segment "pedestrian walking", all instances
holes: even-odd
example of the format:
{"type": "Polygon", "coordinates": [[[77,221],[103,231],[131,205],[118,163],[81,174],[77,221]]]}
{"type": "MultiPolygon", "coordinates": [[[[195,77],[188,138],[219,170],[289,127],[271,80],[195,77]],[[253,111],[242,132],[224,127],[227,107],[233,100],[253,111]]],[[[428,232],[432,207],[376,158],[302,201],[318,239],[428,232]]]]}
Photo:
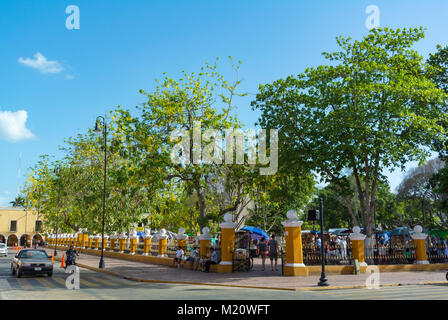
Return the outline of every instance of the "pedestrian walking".
{"type": "Polygon", "coordinates": [[[278,261],[278,243],[276,239],[276,235],[272,233],[271,238],[268,243],[269,251],[269,255],[271,263],[271,270],[274,271],[274,259],[275,261],[275,271],[278,271],[277,265],[278,261]]]}
{"type": "Polygon", "coordinates": [[[262,271],[266,270],[265,269],[265,261],[269,251],[268,250],[267,242],[265,237],[262,237],[260,242],[259,245],[259,251],[261,255],[262,261],[262,271]]]}

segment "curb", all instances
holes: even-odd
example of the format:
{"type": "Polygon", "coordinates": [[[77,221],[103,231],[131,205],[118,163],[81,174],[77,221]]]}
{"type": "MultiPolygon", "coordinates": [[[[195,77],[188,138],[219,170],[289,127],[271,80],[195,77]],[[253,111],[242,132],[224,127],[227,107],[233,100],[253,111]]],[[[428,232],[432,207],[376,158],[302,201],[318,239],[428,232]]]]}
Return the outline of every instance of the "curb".
{"type": "MultiPolygon", "coordinates": [[[[154,283],[182,284],[197,285],[211,286],[234,287],[241,288],[264,289],[274,290],[293,291],[297,291],[297,289],[293,288],[268,287],[256,286],[235,285],[227,284],[197,282],[176,281],[162,280],[144,279],[140,278],[124,276],[118,273],[111,271],[102,269],[79,263],[75,263],[78,267],[88,269],[94,271],[108,274],[124,279],[131,281],[139,282],[154,283]]],[[[54,259],[60,262],[61,258],[57,257],[56,256],[54,259]]]]}
{"type": "MultiPolygon", "coordinates": [[[[88,269],[93,271],[105,273],[125,279],[131,281],[149,283],[158,283],[181,284],[212,286],[228,287],[237,288],[260,289],[270,290],[293,291],[322,291],[329,290],[352,289],[365,289],[366,285],[336,286],[320,287],[298,288],[270,287],[259,286],[237,285],[227,284],[213,283],[197,282],[177,281],[163,280],[143,279],[141,278],[124,276],[118,273],[93,267],[87,265],[81,264],[77,264],[79,267],[88,269]]],[[[408,284],[396,283],[380,285],[379,287],[394,287],[412,285],[420,285],[443,284],[447,284],[447,281],[433,281],[431,282],[422,282],[415,284],[408,284]]]]}
{"type": "MultiPolygon", "coordinates": [[[[91,270],[97,272],[105,273],[114,276],[131,281],[139,282],[152,283],[184,284],[191,285],[216,286],[236,288],[259,289],[270,290],[293,291],[321,291],[330,290],[353,289],[364,289],[367,287],[363,285],[335,286],[321,287],[295,288],[273,287],[258,286],[240,285],[225,284],[215,283],[197,282],[177,281],[163,280],[143,279],[141,278],[124,276],[118,273],[111,271],[102,269],[79,263],[75,264],[79,267],[91,270]]],[[[425,281],[414,284],[398,283],[384,284],[379,286],[380,288],[385,287],[394,287],[412,285],[448,284],[448,281],[425,281]]],[[[61,261],[61,258],[57,257],[54,257],[54,260],[61,261]]]]}

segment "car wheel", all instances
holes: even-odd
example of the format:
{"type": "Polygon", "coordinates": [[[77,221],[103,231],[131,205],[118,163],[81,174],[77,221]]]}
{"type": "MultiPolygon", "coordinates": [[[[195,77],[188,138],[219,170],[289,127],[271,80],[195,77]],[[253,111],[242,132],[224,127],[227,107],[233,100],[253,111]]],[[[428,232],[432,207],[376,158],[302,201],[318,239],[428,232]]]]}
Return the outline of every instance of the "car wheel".
{"type": "Polygon", "coordinates": [[[16,271],[17,273],[17,278],[21,278],[22,276],[22,270],[21,272],[20,268],[16,271]]]}
{"type": "Polygon", "coordinates": [[[11,274],[14,275],[16,274],[16,272],[12,265],[11,266],[11,274]]]}
{"type": "Polygon", "coordinates": [[[53,272],[49,272],[47,273],[48,277],[52,277],[53,272]]]}
{"type": "Polygon", "coordinates": [[[446,274],[446,279],[448,282],[448,271],[446,274]]]}

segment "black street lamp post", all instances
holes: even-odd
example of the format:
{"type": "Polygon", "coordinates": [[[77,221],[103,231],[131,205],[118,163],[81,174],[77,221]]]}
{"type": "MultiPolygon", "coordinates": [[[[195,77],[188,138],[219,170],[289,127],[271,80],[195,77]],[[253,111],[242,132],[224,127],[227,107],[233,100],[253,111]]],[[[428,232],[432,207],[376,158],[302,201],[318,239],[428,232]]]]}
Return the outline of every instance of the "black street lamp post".
{"type": "Polygon", "coordinates": [[[96,120],[94,132],[101,132],[98,125],[100,117],[102,119],[103,125],[104,148],[104,174],[103,197],[103,204],[102,227],[102,237],[101,256],[99,264],[99,268],[103,268],[105,267],[103,255],[104,255],[104,236],[105,216],[105,212],[106,190],[106,185],[107,169],[106,171],[107,165],[107,126],[105,118],[101,116],[98,116],[96,120]]]}
{"type": "Polygon", "coordinates": [[[54,168],[54,173],[57,175],[58,179],[58,198],[57,217],[56,236],[56,237],[54,253],[54,256],[57,256],[57,249],[58,235],[59,219],[60,201],[60,193],[61,189],[60,176],[60,167],[59,165],[54,168]]]}
{"type": "Polygon", "coordinates": [[[320,198],[320,207],[319,211],[320,215],[320,219],[321,239],[321,252],[322,270],[320,280],[318,283],[318,286],[326,286],[330,285],[328,284],[325,272],[325,244],[324,227],[323,206],[323,200],[324,199],[320,198]]]}

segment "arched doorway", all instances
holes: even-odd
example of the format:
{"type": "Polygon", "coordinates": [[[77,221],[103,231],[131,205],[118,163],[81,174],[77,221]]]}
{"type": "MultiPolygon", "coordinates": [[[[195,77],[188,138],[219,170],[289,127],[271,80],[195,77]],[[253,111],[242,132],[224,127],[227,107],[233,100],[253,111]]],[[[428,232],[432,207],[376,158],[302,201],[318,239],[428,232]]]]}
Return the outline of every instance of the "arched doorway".
{"type": "Polygon", "coordinates": [[[30,237],[26,234],[25,234],[21,236],[20,239],[20,246],[23,247],[27,247],[27,238],[30,237]]]}
{"type": "Polygon", "coordinates": [[[16,235],[14,234],[12,234],[8,236],[7,241],[7,245],[8,247],[12,247],[13,245],[17,245],[18,243],[18,239],[16,235]]]}
{"type": "Polygon", "coordinates": [[[33,247],[38,246],[39,246],[43,239],[41,235],[39,234],[35,234],[32,239],[32,245],[33,247]]]}
{"type": "Polygon", "coordinates": [[[4,235],[0,234],[0,243],[6,243],[6,239],[4,235]]]}

